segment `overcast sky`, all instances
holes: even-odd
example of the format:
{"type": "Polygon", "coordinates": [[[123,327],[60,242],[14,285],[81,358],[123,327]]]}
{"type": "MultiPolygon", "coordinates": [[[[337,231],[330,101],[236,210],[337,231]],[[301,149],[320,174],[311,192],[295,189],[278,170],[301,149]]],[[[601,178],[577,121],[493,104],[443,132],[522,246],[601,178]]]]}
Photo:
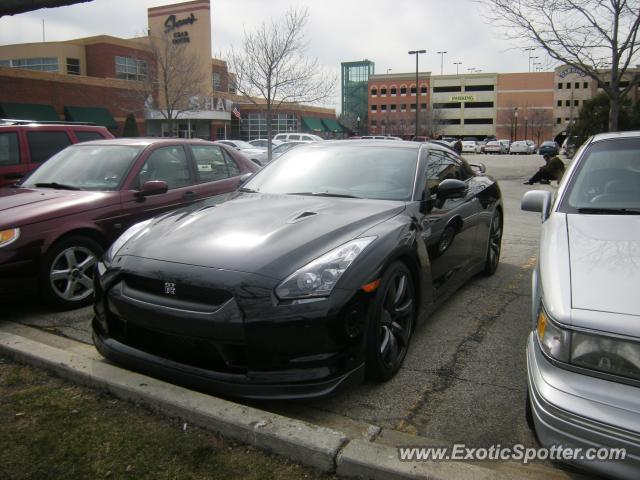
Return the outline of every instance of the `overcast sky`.
{"type": "MultiPolygon", "coordinates": [[[[435,52],[444,50],[448,52],[444,57],[444,74],[456,73],[454,62],[461,60],[460,73],[465,73],[471,67],[487,72],[526,72],[528,68],[528,53],[504,40],[502,32],[492,28],[483,18],[481,7],[471,0],[211,0],[212,22],[212,48],[215,56],[222,54],[232,45],[240,45],[244,27],[249,30],[264,20],[280,15],[291,5],[306,7],[310,13],[307,34],[309,42],[308,53],[337,75],[336,94],[326,105],[339,110],[339,76],[340,62],[367,58],[375,62],[376,73],[385,73],[389,68],[394,73],[415,72],[415,57],[407,54],[407,50],[426,49],[428,54],[420,56],[420,71],[430,71],[434,74],[440,74],[440,56],[435,52]]],[[[0,44],[10,44],[42,41],[42,20],[44,20],[46,41],[64,40],[101,34],[106,34],[124,38],[139,35],[147,29],[147,7],[181,2],[168,0],[93,0],[92,2],[51,9],[44,9],[22,14],[0,18],[0,44]]],[[[553,63],[539,50],[534,53],[546,67],[551,68],[553,63]]]]}

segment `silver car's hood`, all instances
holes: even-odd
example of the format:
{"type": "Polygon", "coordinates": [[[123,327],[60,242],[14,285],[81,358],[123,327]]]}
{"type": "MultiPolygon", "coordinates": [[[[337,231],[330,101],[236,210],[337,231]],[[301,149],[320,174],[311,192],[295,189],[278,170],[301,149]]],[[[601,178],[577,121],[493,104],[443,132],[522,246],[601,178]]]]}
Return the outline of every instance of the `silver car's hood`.
{"type": "Polygon", "coordinates": [[[568,214],[566,218],[568,239],[571,282],[571,305],[573,309],[589,310],[627,315],[640,315],[640,222],[640,215],[596,215],[568,214]]]}

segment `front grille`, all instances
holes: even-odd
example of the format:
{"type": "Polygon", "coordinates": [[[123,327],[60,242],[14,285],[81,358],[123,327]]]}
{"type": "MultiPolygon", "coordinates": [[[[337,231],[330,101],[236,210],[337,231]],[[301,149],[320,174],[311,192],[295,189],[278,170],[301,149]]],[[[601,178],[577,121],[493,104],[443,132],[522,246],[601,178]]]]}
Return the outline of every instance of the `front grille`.
{"type": "MultiPolygon", "coordinates": [[[[171,282],[175,284],[175,295],[170,296],[177,300],[181,300],[215,306],[220,306],[232,298],[232,292],[225,290],[212,288],[177,282],[171,282]]],[[[136,275],[129,274],[124,276],[124,282],[129,288],[152,295],[160,296],[164,296],[167,280],[150,278],[136,275]]]]}
{"type": "Polygon", "coordinates": [[[123,320],[115,315],[111,314],[108,321],[109,335],[116,340],[138,350],[177,362],[199,368],[228,373],[246,373],[247,368],[246,353],[244,345],[223,343],[209,339],[176,335],[145,328],[123,320]]]}

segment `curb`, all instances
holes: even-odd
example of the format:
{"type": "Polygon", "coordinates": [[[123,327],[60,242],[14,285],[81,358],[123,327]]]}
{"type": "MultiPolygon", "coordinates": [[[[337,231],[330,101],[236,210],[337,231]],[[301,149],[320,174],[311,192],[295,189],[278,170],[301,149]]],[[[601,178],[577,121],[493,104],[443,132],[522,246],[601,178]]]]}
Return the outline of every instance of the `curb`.
{"type": "MultiPolygon", "coordinates": [[[[240,442],[252,445],[322,471],[345,477],[392,480],[409,479],[507,479],[515,476],[463,462],[403,462],[398,459],[398,451],[396,447],[359,439],[351,439],[343,432],[236,403],[174,385],[117,367],[97,357],[90,357],[76,353],[73,349],[61,349],[6,331],[0,325],[0,352],[19,362],[46,369],[65,379],[94,388],[105,390],[121,399],[144,405],[156,411],[172,417],[177,417],[240,442]]],[[[36,330],[38,338],[50,335],[36,330]]]]}

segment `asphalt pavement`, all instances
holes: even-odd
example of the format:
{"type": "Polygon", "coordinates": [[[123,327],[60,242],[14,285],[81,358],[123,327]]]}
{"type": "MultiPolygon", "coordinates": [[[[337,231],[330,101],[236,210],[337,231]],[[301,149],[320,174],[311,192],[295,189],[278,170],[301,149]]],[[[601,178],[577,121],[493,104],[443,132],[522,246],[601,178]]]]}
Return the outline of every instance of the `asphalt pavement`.
{"type": "MultiPolygon", "coordinates": [[[[443,305],[415,332],[404,366],[393,380],[382,384],[367,382],[331,398],[298,403],[259,403],[259,408],[356,429],[359,424],[380,427],[384,435],[408,439],[416,435],[426,438],[434,445],[461,443],[478,448],[494,444],[535,446],[536,442],[525,421],[526,364],[524,350],[527,336],[531,328],[530,273],[535,265],[540,224],[539,215],[520,211],[520,201],[525,191],[533,189],[557,189],[556,184],[530,186],[522,184],[543,162],[539,155],[518,156],[468,155],[469,162],[485,162],[488,174],[498,180],[503,194],[505,213],[501,263],[496,274],[491,278],[475,277],[443,305]]],[[[35,301],[4,305],[2,318],[89,343],[91,308],[55,313],[35,301]]]]}

